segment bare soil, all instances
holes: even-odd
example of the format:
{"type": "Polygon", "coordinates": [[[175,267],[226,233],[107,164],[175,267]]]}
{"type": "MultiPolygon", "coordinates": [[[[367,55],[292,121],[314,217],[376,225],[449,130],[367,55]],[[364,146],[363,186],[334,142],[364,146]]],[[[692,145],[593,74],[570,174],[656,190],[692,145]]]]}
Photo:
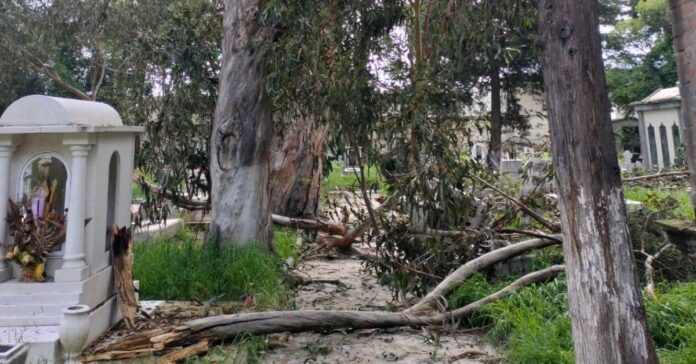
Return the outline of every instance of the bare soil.
{"type": "MultiPolygon", "coordinates": [[[[291,364],[308,363],[386,363],[390,362],[405,363],[496,363],[500,361],[492,347],[484,341],[480,332],[467,332],[446,326],[423,329],[404,328],[387,330],[364,330],[348,332],[285,334],[273,335],[268,339],[273,349],[268,350],[263,359],[263,363],[291,364]]],[[[371,310],[396,310],[402,308],[400,304],[392,301],[392,296],[387,288],[379,284],[375,277],[362,271],[361,261],[350,258],[343,258],[332,260],[315,260],[303,262],[298,269],[301,273],[315,279],[336,279],[342,281],[340,285],[320,283],[303,286],[297,290],[295,300],[298,309],[371,310]]]]}

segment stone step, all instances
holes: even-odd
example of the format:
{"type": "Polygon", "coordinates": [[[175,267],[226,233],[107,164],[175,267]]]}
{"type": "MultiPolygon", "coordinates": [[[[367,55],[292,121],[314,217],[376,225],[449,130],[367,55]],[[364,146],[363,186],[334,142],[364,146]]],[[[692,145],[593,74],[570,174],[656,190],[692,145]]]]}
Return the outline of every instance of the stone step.
{"type": "Polygon", "coordinates": [[[78,292],[82,289],[83,283],[81,282],[43,282],[37,283],[19,282],[16,280],[12,280],[0,283],[0,296],[6,295],[27,294],[53,294],[74,293],[78,292]]]}
{"type": "Polygon", "coordinates": [[[50,302],[53,304],[17,305],[0,305],[0,317],[12,317],[35,316],[57,316],[62,315],[63,309],[71,306],[71,304],[55,304],[55,302],[50,302]]]}
{"type": "Polygon", "coordinates": [[[0,307],[7,306],[20,306],[25,305],[48,304],[72,305],[79,303],[80,297],[80,293],[64,293],[60,294],[56,293],[42,294],[11,294],[8,293],[4,294],[0,294],[0,307]]]}
{"type": "Polygon", "coordinates": [[[50,326],[59,325],[62,319],[62,315],[52,315],[50,316],[14,316],[8,317],[4,316],[0,316],[0,327],[21,326],[31,327],[34,326],[50,326]]]}

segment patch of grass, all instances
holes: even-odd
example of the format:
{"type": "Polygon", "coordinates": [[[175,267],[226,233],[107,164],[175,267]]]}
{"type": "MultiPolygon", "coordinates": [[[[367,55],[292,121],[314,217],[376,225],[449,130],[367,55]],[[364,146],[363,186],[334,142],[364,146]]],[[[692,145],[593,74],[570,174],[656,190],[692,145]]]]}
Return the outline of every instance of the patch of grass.
{"type": "Polygon", "coordinates": [[[134,262],[133,266],[135,278],[140,280],[140,295],[142,299],[185,300],[197,300],[203,302],[213,297],[224,294],[223,300],[238,301],[248,295],[254,295],[258,308],[282,308],[286,303],[288,288],[284,279],[284,274],[276,259],[262,247],[256,244],[250,244],[242,246],[228,245],[221,247],[203,246],[193,240],[191,235],[184,230],[173,238],[157,238],[134,245],[133,250],[134,262]]]}
{"type": "MultiPolygon", "coordinates": [[[[325,176],[322,185],[322,195],[326,196],[328,192],[338,188],[348,190],[359,189],[360,185],[354,172],[343,173],[344,162],[333,162],[330,174],[325,176]]],[[[367,187],[372,189],[379,190],[382,195],[387,195],[387,188],[376,166],[369,166],[365,173],[367,187]]]]}
{"type": "Polygon", "coordinates": [[[215,347],[204,356],[200,357],[190,357],[183,363],[190,364],[237,363],[261,363],[263,354],[267,347],[265,340],[261,337],[257,337],[248,335],[245,335],[237,339],[227,345],[220,345],[215,347]]]}
{"type": "Polygon", "coordinates": [[[289,257],[297,261],[299,258],[299,253],[296,246],[295,242],[297,238],[297,234],[295,231],[283,228],[275,228],[274,231],[275,241],[276,257],[282,262],[286,261],[289,257]]]}
{"type": "Polygon", "coordinates": [[[653,201],[662,201],[668,198],[675,199],[675,207],[674,212],[677,218],[694,218],[694,212],[691,206],[688,193],[682,190],[676,190],[654,189],[642,187],[631,187],[624,190],[625,198],[630,200],[639,201],[645,203],[648,209],[654,212],[660,209],[660,206],[653,201]]]}
{"type": "Polygon", "coordinates": [[[696,309],[696,282],[661,286],[656,299],[646,300],[647,313],[648,321],[652,336],[659,351],[661,363],[696,363],[696,309]]]}
{"type": "MultiPolygon", "coordinates": [[[[574,363],[571,326],[568,308],[565,279],[559,278],[543,284],[528,287],[505,299],[485,306],[475,317],[474,325],[491,324],[488,335],[491,340],[502,347],[507,353],[508,362],[525,364],[564,363],[574,363]]],[[[656,299],[646,299],[648,323],[657,348],[661,363],[674,364],[696,363],[696,310],[696,282],[659,286],[656,299]]],[[[506,282],[489,283],[483,275],[476,275],[455,291],[449,299],[453,306],[460,306],[472,302],[501,288],[506,282]]]]}

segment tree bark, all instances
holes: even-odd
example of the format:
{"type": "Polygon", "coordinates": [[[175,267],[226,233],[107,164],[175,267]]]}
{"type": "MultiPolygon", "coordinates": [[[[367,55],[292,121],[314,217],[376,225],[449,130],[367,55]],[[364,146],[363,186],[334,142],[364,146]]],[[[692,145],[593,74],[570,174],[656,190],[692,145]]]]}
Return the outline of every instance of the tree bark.
{"type": "Polygon", "coordinates": [[[696,28],[696,2],[689,0],[670,0],[673,23],[674,46],[676,51],[677,70],[680,86],[682,121],[684,143],[687,154],[688,166],[690,173],[689,181],[691,186],[690,197],[692,206],[696,212],[696,83],[692,81],[696,76],[696,28]]]}
{"type": "Polygon", "coordinates": [[[501,88],[500,71],[499,67],[494,66],[490,73],[491,105],[489,140],[487,159],[487,164],[492,171],[498,172],[500,168],[502,143],[502,121],[501,98],[501,88]]]}
{"type": "Polygon", "coordinates": [[[112,245],[113,263],[114,279],[116,283],[117,291],[117,297],[120,309],[127,327],[132,331],[135,327],[135,318],[139,308],[133,283],[131,246],[132,238],[130,230],[125,227],[119,229],[116,225],[112,225],[112,245]]]}
{"type": "Polygon", "coordinates": [[[268,98],[264,90],[265,68],[265,58],[260,50],[250,45],[262,30],[258,21],[260,0],[244,0],[238,1],[226,0],[223,25],[222,65],[218,100],[211,138],[211,161],[212,187],[211,192],[212,218],[207,241],[219,244],[245,244],[251,241],[266,243],[273,251],[273,241],[269,192],[269,158],[273,127],[268,98]]]}
{"type": "Polygon", "coordinates": [[[598,5],[596,0],[542,0],[538,3],[540,20],[539,44],[543,49],[543,66],[546,98],[552,143],[552,154],[557,182],[566,270],[576,363],[658,363],[655,351],[645,320],[645,310],[639,286],[627,223],[626,212],[610,118],[610,111],[601,51],[601,43],[598,21],[598,5]]]}
{"type": "Polygon", "coordinates": [[[283,135],[275,134],[271,159],[270,193],[271,199],[271,208],[273,213],[290,217],[313,217],[317,216],[320,199],[320,191],[322,179],[324,145],[328,134],[328,125],[317,125],[313,121],[302,118],[294,123],[283,135]]]}

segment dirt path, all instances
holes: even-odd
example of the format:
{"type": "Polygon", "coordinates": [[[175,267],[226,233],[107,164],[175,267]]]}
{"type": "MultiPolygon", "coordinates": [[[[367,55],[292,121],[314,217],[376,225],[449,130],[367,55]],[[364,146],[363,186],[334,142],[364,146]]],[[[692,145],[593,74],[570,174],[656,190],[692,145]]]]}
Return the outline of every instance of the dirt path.
{"type": "MultiPolygon", "coordinates": [[[[455,331],[445,328],[415,329],[405,328],[388,330],[362,330],[353,332],[311,333],[273,335],[270,340],[274,349],[269,349],[263,358],[264,363],[288,364],[311,363],[448,363],[452,357],[468,353],[464,358],[450,362],[462,364],[499,362],[492,347],[484,342],[480,335],[455,331]]],[[[321,279],[339,279],[343,285],[325,284],[315,284],[300,287],[295,298],[298,309],[390,310],[391,294],[387,289],[379,284],[376,278],[361,271],[361,261],[347,258],[334,260],[318,260],[303,262],[298,270],[312,278],[321,279]]]]}

